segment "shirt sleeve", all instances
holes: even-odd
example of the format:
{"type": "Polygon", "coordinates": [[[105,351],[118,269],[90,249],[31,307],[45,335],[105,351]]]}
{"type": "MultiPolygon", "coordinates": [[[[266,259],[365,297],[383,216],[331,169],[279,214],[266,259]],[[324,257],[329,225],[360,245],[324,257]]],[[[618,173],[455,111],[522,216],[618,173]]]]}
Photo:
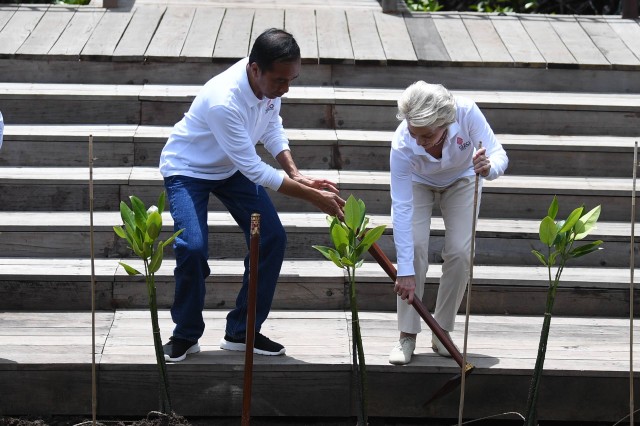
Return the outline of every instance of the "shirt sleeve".
{"type": "Polygon", "coordinates": [[[508,158],[506,153],[502,146],[497,139],[485,117],[474,102],[469,114],[469,133],[476,149],[480,141],[486,149],[486,156],[490,158],[491,166],[489,174],[484,179],[489,180],[493,180],[503,175],[508,165],[508,158]]]}
{"type": "Polygon", "coordinates": [[[277,111],[268,124],[266,129],[261,138],[260,138],[265,148],[274,158],[281,152],[285,150],[289,150],[289,142],[284,131],[282,124],[282,120],[279,114],[280,110],[280,106],[278,104],[277,111]]]}
{"type": "Polygon", "coordinates": [[[393,235],[397,256],[397,276],[409,276],[415,274],[413,263],[414,257],[414,249],[412,223],[413,209],[412,168],[410,159],[405,153],[398,149],[397,139],[399,135],[395,134],[390,155],[390,184],[392,203],[391,213],[393,228],[393,235]]]}
{"type": "Polygon", "coordinates": [[[276,169],[263,162],[257,153],[253,144],[247,132],[240,113],[228,107],[214,106],[209,109],[206,115],[207,124],[216,137],[221,148],[229,158],[236,168],[251,181],[274,190],[280,187],[285,178],[276,169]]]}

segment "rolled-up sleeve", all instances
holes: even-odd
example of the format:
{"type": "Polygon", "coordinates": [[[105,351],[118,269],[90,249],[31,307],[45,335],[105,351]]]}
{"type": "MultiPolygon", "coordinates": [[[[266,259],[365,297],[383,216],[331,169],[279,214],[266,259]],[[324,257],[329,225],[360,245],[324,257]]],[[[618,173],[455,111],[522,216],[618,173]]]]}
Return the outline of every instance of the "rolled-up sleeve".
{"type": "Polygon", "coordinates": [[[253,144],[247,132],[240,113],[228,107],[214,106],[209,109],[206,115],[208,126],[215,135],[220,146],[233,164],[244,175],[253,182],[277,191],[285,177],[274,168],[263,162],[257,153],[253,144]]]}

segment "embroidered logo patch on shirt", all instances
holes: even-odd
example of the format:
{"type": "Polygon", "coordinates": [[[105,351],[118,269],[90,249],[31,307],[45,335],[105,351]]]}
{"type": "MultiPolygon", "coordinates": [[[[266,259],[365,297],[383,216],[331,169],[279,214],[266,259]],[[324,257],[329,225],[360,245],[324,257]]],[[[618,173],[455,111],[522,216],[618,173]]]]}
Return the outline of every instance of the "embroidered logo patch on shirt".
{"type": "Polygon", "coordinates": [[[265,113],[267,113],[271,111],[275,108],[275,104],[272,103],[272,100],[269,100],[265,109],[265,113]]]}
{"type": "Polygon", "coordinates": [[[469,141],[465,142],[461,137],[457,137],[456,141],[458,146],[458,147],[461,151],[465,149],[471,145],[471,142],[469,141]]]}

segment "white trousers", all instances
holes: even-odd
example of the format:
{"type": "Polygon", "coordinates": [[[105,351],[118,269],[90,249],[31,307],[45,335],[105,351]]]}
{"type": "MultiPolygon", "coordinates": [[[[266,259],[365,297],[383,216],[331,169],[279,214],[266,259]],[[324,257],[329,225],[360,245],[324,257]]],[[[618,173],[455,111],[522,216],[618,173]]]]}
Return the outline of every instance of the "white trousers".
{"type": "MultiPolygon", "coordinates": [[[[433,206],[438,197],[445,229],[444,246],[442,252],[443,266],[437,296],[434,318],[444,330],[450,331],[454,329],[456,315],[461,303],[469,280],[473,206],[475,177],[463,178],[446,188],[436,188],[420,183],[413,182],[413,210],[414,265],[416,280],[416,288],[414,297],[422,298],[424,294],[424,286],[429,264],[428,258],[430,229],[433,206]]],[[[421,318],[412,306],[398,296],[397,301],[398,327],[399,331],[412,334],[421,332],[421,318]]],[[[480,203],[480,189],[478,199],[478,212],[480,203]]]]}

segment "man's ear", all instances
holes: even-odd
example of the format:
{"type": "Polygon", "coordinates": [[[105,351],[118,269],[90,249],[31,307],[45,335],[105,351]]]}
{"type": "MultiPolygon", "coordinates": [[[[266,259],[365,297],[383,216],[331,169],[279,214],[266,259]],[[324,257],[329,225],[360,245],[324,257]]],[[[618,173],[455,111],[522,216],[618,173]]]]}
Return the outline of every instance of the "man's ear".
{"type": "Polygon", "coordinates": [[[251,74],[254,78],[258,78],[260,73],[260,69],[257,63],[256,62],[252,62],[249,66],[251,74]]]}

